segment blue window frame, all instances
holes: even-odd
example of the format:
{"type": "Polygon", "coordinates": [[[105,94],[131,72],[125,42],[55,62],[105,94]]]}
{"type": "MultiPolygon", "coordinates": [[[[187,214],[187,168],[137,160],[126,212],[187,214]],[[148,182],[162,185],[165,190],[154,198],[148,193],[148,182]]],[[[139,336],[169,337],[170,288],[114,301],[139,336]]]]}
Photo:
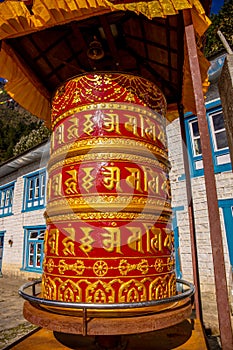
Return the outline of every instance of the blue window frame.
{"type": "Polygon", "coordinates": [[[2,275],[2,263],[3,257],[4,241],[4,237],[5,231],[0,231],[0,278],[2,275]]]}
{"type": "Polygon", "coordinates": [[[46,228],[46,226],[42,225],[38,226],[32,227],[24,227],[24,253],[23,270],[32,271],[41,273],[42,271],[43,256],[44,246],[44,236],[46,228]]]}
{"type": "Polygon", "coordinates": [[[25,176],[24,179],[25,180],[24,187],[24,198],[23,211],[27,211],[44,208],[45,206],[45,198],[46,176],[46,172],[45,170],[41,170],[39,171],[25,176]]]}
{"type": "Polygon", "coordinates": [[[0,217],[3,216],[12,215],[13,196],[14,194],[14,183],[11,183],[0,187],[0,217]]]}
{"type": "Polygon", "coordinates": [[[182,211],[184,210],[184,206],[181,206],[177,207],[173,207],[172,209],[173,213],[172,220],[172,225],[174,233],[174,242],[175,256],[175,260],[176,274],[177,278],[182,278],[181,260],[180,256],[179,239],[179,229],[177,219],[177,211],[182,211]]]}
{"type": "MultiPolygon", "coordinates": [[[[230,157],[229,150],[223,116],[222,108],[219,99],[206,104],[206,114],[209,130],[211,145],[214,168],[215,173],[218,173],[226,171],[230,171],[232,168],[230,157]]],[[[187,144],[190,162],[190,172],[192,177],[198,176],[202,176],[204,173],[203,169],[202,154],[199,131],[198,126],[197,117],[188,112],[185,117],[185,124],[187,139],[187,144]]]]}
{"type": "Polygon", "coordinates": [[[227,239],[228,248],[230,260],[231,265],[233,266],[233,198],[231,199],[219,200],[218,203],[220,208],[222,208],[224,221],[225,226],[225,230],[227,239]]]}

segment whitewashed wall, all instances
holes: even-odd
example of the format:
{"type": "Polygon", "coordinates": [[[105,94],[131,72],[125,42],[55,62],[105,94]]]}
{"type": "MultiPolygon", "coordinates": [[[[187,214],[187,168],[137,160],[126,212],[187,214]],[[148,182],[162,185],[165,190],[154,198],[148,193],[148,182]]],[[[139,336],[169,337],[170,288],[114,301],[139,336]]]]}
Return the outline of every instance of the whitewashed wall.
{"type": "MultiPolygon", "coordinates": [[[[202,305],[204,322],[206,328],[210,328],[213,333],[218,332],[218,322],[216,302],[215,289],[214,272],[209,227],[207,204],[204,177],[200,176],[192,179],[192,194],[194,207],[198,257],[202,305]]],[[[169,157],[172,167],[170,175],[172,194],[172,207],[185,206],[184,211],[177,211],[177,221],[179,229],[179,239],[181,259],[182,276],[184,280],[193,281],[191,250],[187,204],[186,188],[185,179],[178,180],[184,173],[184,169],[182,149],[182,142],[180,130],[179,120],[176,120],[167,126],[168,145],[169,151],[169,157]]],[[[225,172],[216,175],[216,182],[218,199],[222,199],[233,198],[233,172],[225,172]]],[[[220,209],[225,259],[226,272],[230,295],[231,279],[231,273],[230,264],[222,213],[220,209]]]]}
{"type": "Polygon", "coordinates": [[[44,213],[45,209],[34,210],[27,212],[22,212],[23,204],[24,182],[23,176],[34,171],[39,170],[41,165],[39,161],[21,168],[14,172],[0,179],[0,186],[7,184],[16,180],[15,184],[13,206],[13,215],[0,218],[0,231],[5,231],[4,238],[3,260],[2,267],[2,271],[3,275],[16,276],[20,276],[27,278],[36,278],[40,277],[37,273],[22,271],[24,237],[24,226],[39,225],[45,225],[44,213]],[[8,243],[9,239],[13,241],[13,245],[11,247],[8,243]]]}

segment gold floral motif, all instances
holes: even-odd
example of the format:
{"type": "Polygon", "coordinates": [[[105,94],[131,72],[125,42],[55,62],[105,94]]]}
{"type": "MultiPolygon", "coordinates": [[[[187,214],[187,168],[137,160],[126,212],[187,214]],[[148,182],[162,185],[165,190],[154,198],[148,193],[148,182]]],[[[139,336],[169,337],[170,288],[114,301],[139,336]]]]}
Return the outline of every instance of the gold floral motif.
{"type": "Polygon", "coordinates": [[[153,281],[151,283],[149,287],[149,300],[156,300],[166,298],[172,296],[176,291],[174,287],[174,283],[176,283],[174,274],[166,274],[165,277],[161,277],[163,276],[158,277],[153,281]]]}
{"type": "Polygon", "coordinates": [[[54,261],[51,257],[50,260],[49,258],[47,264],[44,259],[43,265],[43,269],[45,269],[45,267],[47,267],[47,271],[50,273],[53,271],[55,266],[54,261]]]}
{"type": "Polygon", "coordinates": [[[78,260],[73,264],[66,264],[64,259],[63,259],[59,261],[58,269],[60,274],[62,275],[68,270],[76,272],[77,275],[81,275],[83,274],[85,269],[84,262],[82,260],[78,260]]]}
{"type": "MultiPolygon", "coordinates": [[[[59,301],[72,302],[78,302],[82,301],[82,290],[79,286],[77,282],[76,284],[73,280],[70,279],[65,280],[67,281],[61,281],[57,288],[58,298],[59,301]]],[[[53,280],[56,282],[57,279],[53,280]]]]}
{"type": "Polygon", "coordinates": [[[169,257],[168,259],[167,257],[167,269],[168,271],[172,271],[174,269],[175,265],[175,261],[173,257],[169,257]]]}
{"type": "Polygon", "coordinates": [[[147,299],[147,292],[144,283],[137,281],[139,280],[132,279],[131,280],[124,283],[120,286],[118,296],[119,302],[139,302],[146,301],[147,299]]]}
{"type": "Polygon", "coordinates": [[[94,272],[96,276],[101,277],[105,276],[107,274],[108,270],[108,265],[105,261],[101,260],[98,260],[94,263],[93,268],[93,272],[94,272]]]}
{"type": "Polygon", "coordinates": [[[92,283],[87,279],[82,279],[75,282],[69,278],[64,281],[57,277],[55,278],[51,278],[43,274],[42,281],[42,294],[45,299],[74,302],[108,303],[120,302],[139,302],[149,300],[156,300],[176,295],[176,283],[175,274],[167,274],[163,277],[161,276],[152,281],[151,278],[145,278],[139,281],[133,278],[126,282],[125,282],[120,279],[112,279],[109,283],[98,280],[92,283]],[[82,296],[82,290],[85,291],[85,300],[82,296]],[[119,288],[117,295],[115,291],[119,288]],[[149,288],[145,287],[149,284],[149,288]]]}
{"type": "MultiPolygon", "coordinates": [[[[57,288],[56,284],[57,278],[56,280],[52,278],[48,277],[47,277],[45,273],[43,273],[42,278],[42,294],[43,298],[51,300],[58,300],[57,292],[57,288]]],[[[60,278],[59,280],[60,284],[62,281],[60,278]]]]}
{"type": "Polygon", "coordinates": [[[56,116],[56,112],[64,109],[66,105],[77,102],[75,97],[78,96],[78,103],[81,97],[86,102],[85,105],[92,103],[99,103],[103,98],[99,97],[99,94],[95,94],[94,92],[104,92],[104,99],[109,101],[114,100],[122,100],[126,94],[126,99],[130,103],[134,103],[134,96],[138,96],[144,103],[144,105],[160,111],[165,115],[166,109],[166,101],[163,94],[156,85],[138,76],[126,74],[99,73],[99,74],[81,76],[70,80],[63,85],[56,93],[53,100],[53,117],[56,116]]]}
{"type": "Polygon", "coordinates": [[[176,277],[174,273],[170,275],[172,276],[171,277],[168,284],[168,289],[171,297],[172,296],[176,295],[176,277]]]}
{"type": "Polygon", "coordinates": [[[155,263],[154,267],[155,265],[155,270],[158,272],[162,272],[164,268],[165,263],[164,265],[163,262],[163,260],[161,259],[156,259],[155,263]]]}
{"type": "Polygon", "coordinates": [[[169,257],[168,259],[167,257],[167,261],[165,264],[162,259],[159,258],[155,260],[155,262],[154,266],[156,271],[159,272],[163,272],[164,268],[165,267],[166,267],[168,271],[172,271],[174,267],[175,261],[174,263],[174,258],[169,257]]]}
{"type": "Polygon", "coordinates": [[[141,272],[142,274],[146,274],[147,273],[149,269],[149,265],[147,260],[145,259],[141,259],[141,262],[140,262],[136,264],[130,264],[126,259],[122,259],[119,264],[118,268],[122,276],[123,275],[127,275],[130,271],[137,270],[141,272]]]}
{"type": "Polygon", "coordinates": [[[100,280],[97,281],[89,284],[86,289],[85,292],[86,302],[99,303],[114,303],[115,301],[115,290],[112,286],[112,284],[117,281],[115,280],[110,281],[112,282],[107,283],[100,280]]]}

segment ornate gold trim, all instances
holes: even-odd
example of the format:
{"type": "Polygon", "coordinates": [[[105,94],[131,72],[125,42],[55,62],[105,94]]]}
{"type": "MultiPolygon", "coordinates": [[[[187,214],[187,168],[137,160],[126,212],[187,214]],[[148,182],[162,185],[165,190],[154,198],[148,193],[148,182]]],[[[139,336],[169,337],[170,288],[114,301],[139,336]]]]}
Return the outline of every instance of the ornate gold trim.
{"type": "Polygon", "coordinates": [[[172,210],[168,211],[167,209],[167,214],[163,213],[160,215],[150,214],[146,214],[127,212],[81,212],[65,214],[49,216],[45,213],[46,220],[47,224],[54,222],[68,221],[69,222],[79,220],[83,221],[86,220],[98,221],[107,220],[127,221],[128,220],[132,221],[132,220],[163,223],[166,223],[171,220],[170,215],[172,212],[172,210]]]}
{"type": "Polygon", "coordinates": [[[165,200],[149,198],[139,197],[130,198],[127,196],[113,196],[93,196],[77,198],[59,199],[52,202],[48,203],[46,207],[46,211],[50,216],[54,214],[67,213],[85,210],[86,211],[90,211],[91,208],[97,210],[108,210],[110,206],[112,210],[117,211],[130,211],[134,212],[139,213],[146,209],[147,213],[156,213],[160,213],[165,212],[166,208],[170,213],[171,205],[170,201],[165,201],[165,200]],[[122,204],[126,206],[122,209],[122,204]]]}
{"type": "Polygon", "coordinates": [[[90,138],[83,140],[78,140],[70,144],[67,144],[58,148],[57,150],[53,150],[51,154],[51,159],[54,159],[54,162],[59,160],[63,160],[66,158],[78,155],[92,151],[96,153],[102,152],[106,153],[110,147],[112,152],[117,152],[127,149],[128,154],[134,154],[138,155],[137,150],[141,155],[145,154],[148,158],[148,151],[152,153],[151,158],[154,156],[158,157],[159,160],[165,164],[169,164],[167,151],[165,151],[158,147],[150,143],[142,141],[137,141],[122,137],[121,138],[117,137],[99,137],[95,138],[90,138]]]}
{"type": "Polygon", "coordinates": [[[140,164],[140,165],[145,163],[151,165],[161,168],[162,170],[166,172],[170,170],[170,164],[167,159],[166,165],[158,159],[153,159],[148,157],[144,157],[139,155],[124,153],[116,153],[110,152],[112,153],[89,153],[82,155],[71,156],[71,157],[58,161],[54,164],[53,154],[52,154],[47,167],[49,175],[53,171],[60,167],[61,168],[68,165],[76,164],[81,162],[98,161],[119,161],[123,163],[128,161],[140,164]]]}
{"type": "Polygon", "coordinates": [[[154,110],[147,106],[140,106],[136,104],[132,103],[118,102],[112,102],[108,103],[94,103],[82,106],[72,108],[60,115],[52,124],[52,131],[56,125],[61,121],[66,118],[77,113],[86,111],[97,110],[115,109],[117,110],[130,111],[142,114],[152,118],[156,121],[159,121],[164,127],[165,129],[166,125],[166,117],[160,114],[154,110]]]}

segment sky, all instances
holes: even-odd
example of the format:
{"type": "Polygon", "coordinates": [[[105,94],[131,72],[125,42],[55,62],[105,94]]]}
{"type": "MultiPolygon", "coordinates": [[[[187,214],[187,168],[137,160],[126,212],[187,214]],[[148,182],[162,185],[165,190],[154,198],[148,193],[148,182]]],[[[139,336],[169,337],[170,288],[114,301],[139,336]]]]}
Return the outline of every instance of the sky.
{"type": "Polygon", "coordinates": [[[218,12],[224,3],[224,0],[212,0],[211,14],[212,13],[216,13],[214,14],[218,13],[218,12]]]}

